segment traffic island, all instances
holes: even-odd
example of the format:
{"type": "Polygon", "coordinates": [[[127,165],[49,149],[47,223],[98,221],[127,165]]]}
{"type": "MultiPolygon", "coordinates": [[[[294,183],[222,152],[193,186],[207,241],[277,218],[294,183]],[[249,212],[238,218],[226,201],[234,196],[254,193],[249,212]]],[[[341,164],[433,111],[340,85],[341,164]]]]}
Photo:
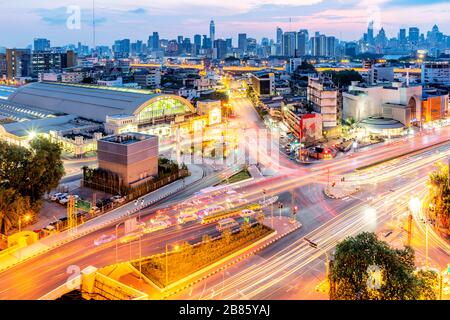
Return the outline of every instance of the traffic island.
{"type": "Polygon", "coordinates": [[[192,245],[185,243],[178,247],[175,247],[169,252],[147,258],[140,261],[136,261],[131,264],[137,269],[142,268],[142,274],[163,291],[174,288],[184,282],[193,277],[206,268],[213,266],[222,259],[249,247],[275,232],[274,230],[262,224],[258,223],[253,225],[245,224],[238,232],[232,233],[226,229],[219,238],[211,239],[205,237],[202,242],[192,245]]]}
{"type": "Polygon", "coordinates": [[[328,186],[324,188],[324,192],[326,196],[332,199],[341,199],[352,195],[360,191],[360,187],[358,186],[348,185],[342,184],[338,184],[334,186],[328,186]]]}

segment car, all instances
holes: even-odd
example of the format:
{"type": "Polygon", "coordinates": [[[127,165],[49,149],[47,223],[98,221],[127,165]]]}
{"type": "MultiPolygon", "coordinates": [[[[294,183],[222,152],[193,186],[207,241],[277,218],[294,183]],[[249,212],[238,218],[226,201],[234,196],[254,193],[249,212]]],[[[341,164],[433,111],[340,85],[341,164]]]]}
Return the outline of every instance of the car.
{"type": "Polygon", "coordinates": [[[58,197],[64,194],[59,192],[57,193],[56,193],[50,196],[51,201],[55,201],[58,200],[58,197]]]}
{"type": "Polygon", "coordinates": [[[168,220],[151,220],[149,224],[147,225],[146,226],[143,231],[144,233],[148,233],[156,231],[165,229],[171,226],[173,224],[168,220]]]}
{"type": "Polygon", "coordinates": [[[139,239],[142,235],[142,233],[138,232],[133,232],[135,233],[131,233],[120,238],[119,242],[122,244],[126,243],[139,239]]]}
{"type": "Polygon", "coordinates": [[[113,235],[103,235],[98,238],[99,239],[94,240],[94,245],[97,246],[113,241],[116,237],[116,236],[112,234],[113,235]]]}
{"type": "Polygon", "coordinates": [[[183,213],[178,216],[177,220],[179,224],[183,224],[191,221],[195,221],[199,218],[198,217],[195,213],[183,213]]]}
{"type": "Polygon", "coordinates": [[[241,211],[239,215],[242,217],[250,217],[254,215],[255,215],[255,211],[249,209],[245,209],[241,211]]]}
{"type": "Polygon", "coordinates": [[[208,208],[206,208],[197,212],[197,216],[201,218],[205,217],[209,215],[217,213],[221,211],[223,211],[226,209],[222,206],[217,205],[219,206],[215,206],[208,208]]]}
{"type": "MultiPolygon", "coordinates": [[[[69,199],[68,195],[65,196],[60,198],[58,201],[60,204],[65,205],[68,203],[69,199]]],[[[79,196],[78,195],[74,195],[72,196],[76,199],[74,200],[78,200],[79,198],[79,196]]]]}
{"type": "Polygon", "coordinates": [[[239,226],[239,223],[235,220],[231,218],[226,218],[221,220],[220,220],[217,225],[216,228],[219,232],[221,232],[227,229],[231,229],[235,227],[239,226]]]}
{"type": "Polygon", "coordinates": [[[59,202],[59,200],[60,200],[67,197],[68,195],[68,193],[59,193],[56,197],[55,195],[55,200],[53,200],[59,202]]]}
{"type": "Polygon", "coordinates": [[[124,202],[125,202],[125,197],[119,196],[121,195],[117,195],[110,198],[110,201],[111,199],[114,203],[118,203],[120,204],[124,202]]]}

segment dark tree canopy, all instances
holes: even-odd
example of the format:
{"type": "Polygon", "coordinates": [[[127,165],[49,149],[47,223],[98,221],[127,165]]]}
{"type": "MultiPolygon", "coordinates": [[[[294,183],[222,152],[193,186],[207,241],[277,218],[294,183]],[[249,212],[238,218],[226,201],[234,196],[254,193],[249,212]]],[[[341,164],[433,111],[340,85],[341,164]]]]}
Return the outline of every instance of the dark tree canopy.
{"type": "Polygon", "coordinates": [[[61,159],[61,149],[59,145],[51,142],[47,138],[37,137],[30,144],[30,149],[8,144],[4,142],[0,142],[0,188],[12,188],[24,197],[29,197],[32,203],[34,203],[42,198],[43,194],[58,186],[59,181],[64,174],[64,170],[63,163],[61,159]]]}
{"type": "Polygon", "coordinates": [[[411,300],[432,298],[433,289],[430,285],[429,275],[425,276],[417,273],[414,261],[414,251],[408,247],[402,250],[391,248],[386,242],[378,240],[375,234],[366,232],[353,237],[348,238],[337,245],[334,262],[330,274],[335,289],[331,299],[346,300],[411,300]],[[373,277],[372,273],[367,271],[377,265],[380,271],[379,284],[376,288],[368,284],[373,277]]]}
{"type": "Polygon", "coordinates": [[[331,76],[333,82],[336,86],[340,88],[347,87],[351,84],[352,81],[363,81],[362,77],[357,71],[353,70],[343,70],[338,72],[334,71],[330,71],[329,73],[331,76]]]}

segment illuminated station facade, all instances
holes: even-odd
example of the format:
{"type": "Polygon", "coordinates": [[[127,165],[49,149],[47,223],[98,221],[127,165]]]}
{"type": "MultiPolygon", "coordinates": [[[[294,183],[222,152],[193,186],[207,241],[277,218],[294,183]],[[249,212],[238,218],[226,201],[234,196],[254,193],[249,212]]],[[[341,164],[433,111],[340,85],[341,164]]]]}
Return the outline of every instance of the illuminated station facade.
{"type": "Polygon", "coordinates": [[[96,151],[98,140],[106,136],[132,132],[144,133],[158,136],[161,141],[173,138],[177,129],[182,133],[187,133],[222,123],[222,111],[220,101],[204,101],[198,102],[199,107],[195,107],[189,100],[177,95],[160,93],[156,93],[146,90],[79,85],[36,82],[21,87],[6,99],[0,102],[0,139],[16,144],[26,146],[31,139],[38,135],[46,136],[60,143],[65,151],[75,156],[79,156],[91,151],[96,151]]]}

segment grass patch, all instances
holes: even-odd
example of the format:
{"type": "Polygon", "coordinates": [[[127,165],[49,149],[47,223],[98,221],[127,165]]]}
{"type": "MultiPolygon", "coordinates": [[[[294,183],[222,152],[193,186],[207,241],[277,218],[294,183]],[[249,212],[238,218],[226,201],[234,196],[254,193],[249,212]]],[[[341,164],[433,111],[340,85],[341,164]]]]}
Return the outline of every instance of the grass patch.
{"type": "MultiPolygon", "coordinates": [[[[222,237],[217,239],[212,240],[205,236],[204,240],[200,244],[192,245],[186,242],[176,251],[172,251],[167,255],[168,273],[168,282],[166,285],[166,254],[156,255],[142,261],[142,273],[148,278],[161,288],[173,283],[233,253],[270,234],[274,230],[264,225],[259,223],[252,225],[244,223],[240,231],[235,233],[228,231],[224,231],[222,237]]],[[[139,269],[139,262],[134,262],[133,266],[139,269]]]]}
{"type": "Polygon", "coordinates": [[[244,169],[239,172],[231,176],[227,179],[218,184],[219,185],[231,184],[234,183],[251,178],[251,176],[247,169],[244,169]]]}

